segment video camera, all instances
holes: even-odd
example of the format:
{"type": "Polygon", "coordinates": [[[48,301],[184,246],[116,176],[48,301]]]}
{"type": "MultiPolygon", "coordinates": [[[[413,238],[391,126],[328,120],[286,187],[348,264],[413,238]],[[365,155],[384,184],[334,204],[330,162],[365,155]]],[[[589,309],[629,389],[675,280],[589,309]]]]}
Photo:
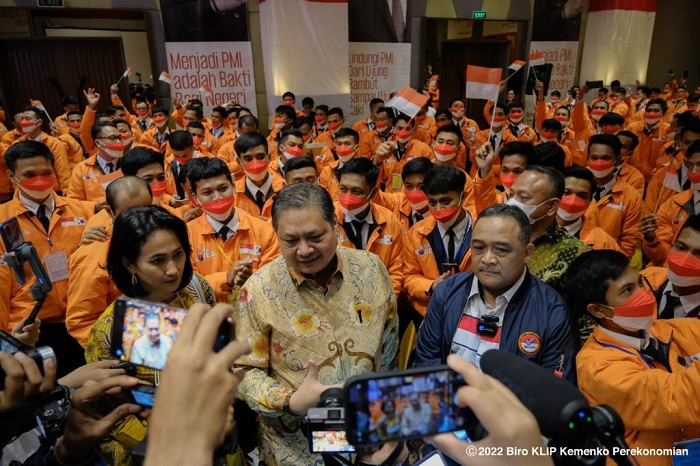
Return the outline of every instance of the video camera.
{"type": "Polygon", "coordinates": [[[343,401],[344,395],[342,388],[329,388],[322,393],[317,407],[309,409],[304,420],[311,451],[315,453],[328,453],[351,452],[355,451],[353,446],[349,444],[346,438],[346,431],[345,410],[343,401]]]}

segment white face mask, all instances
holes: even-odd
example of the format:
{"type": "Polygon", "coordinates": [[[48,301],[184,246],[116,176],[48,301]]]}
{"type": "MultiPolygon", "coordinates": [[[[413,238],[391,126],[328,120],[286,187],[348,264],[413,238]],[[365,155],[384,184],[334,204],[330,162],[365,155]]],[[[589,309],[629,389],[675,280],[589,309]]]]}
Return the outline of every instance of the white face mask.
{"type": "Polygon", "coordinates": [[[123,151],[120,151],[103,148],[104,151],[109,157],[114,158],[119,158],[123,157],[123,151]]]}
{"type": "Polygon", "coordinates": [[[429,202],[426,198],[426,200],[422,201],[421,202],[416,204],[412,203],[409,200],[409,203],[414,211],[420,211],[426,207],[427,207],[429,202]]]}
{"type": "Polygon", "coordinates": [[[503,125],[503,121],[493,121],[492,125],[490,126],[493,128],[501,128],[503,125]]]}
{"type": "Polygon", "coordinates": [[[660,120],[660,118],[647,118],[646,120],[645,118],[645,123],[650,126],[652,126],[659,122],[660,120]]]}
{"type": "Polygon", "coordinates": [[[338,158],[340,162],[344,164],[350,161],[354,156],[354,151],[352,154],[345,156],[338,155],[338,158]]]}
{"type": "Polygon", "coordinates": [[[616,167],[614,166],[607,169],[601,170],[597,170],[591,169],[589,166],[588,168],[593,174],[595,178],[601,179],[606,177],[612,173],[615,169],[616,167]]]}
{"type": "Polygon", "coordinates": [[[265,170],[260,173],[256,174],[250,173],[246,171],[245,173],[248,178],[253,181],[262,181],[268,174],[268,172],[269,171],[265,170]]]}
{"type": "Polygon", "coordinates": [[[681,287],[687,287],[696,286],[700,285],[700,277],[696,276],[682,276],[678,275],[668,268],[667,269],[667,275],[669,280],[674,286],[681,287]]]}
{"type": "Polygon", "coordinates": [[[564,221],[569,222],[577,220],[582,216],[584,215],[586,211],[582,211],[574,213],[571,213],[559,208],[557,212],[557,215],[564,221]]]}
{"type": "Polygon", "coordinates": [[[167,120],[164,121],[159,123],[155,123],[155,126],[158,128],[162,128],[167,125],[167,120]]]}
{"type": "Polygon", "coordinates": [[[533,219],[529,216],[533,213],[541,206],[550,201],[548,200],[544,201],[538,205],[528,205],[523,203],[519,201],[512,196],[505,204],[510,205],[517,207],[524,212],[528,219],[531,225],[544,218],[549,215],[546,213],[538,219],[533,219]]]}
{"type": "Polygon", "coordinates": [[[407,144],[411,139],[411,137],[407,137],[409,138],[397,138],[397,141],[402,144],[407,144]]]}
{"type": "Polygon", "coordinates": [[[22,126],[22,129],[23,133],[27,134],[32,132],[36,129],[38,125],[34,125],[30,126],[22,126]]]}
{"type": "Polygon", "coordinates": [[[275,123],[274,126],[275,129],[280,129],[284,127],[286,125],[283,123],[275,123]]]}
{"type": "Polygon", "coordinates": [[[516,118],[510,118],[511,123],[515,124],[516,125],[520,124],[523,121],[524,117],[520,117],[516,118]]]}
{"type": "Polygon", "coordinates": [[[613,317],[608,319],[615,323],[624,329],[632,332],[642,330],[648,330],[653,324],[654,320],[654,316],[652,315],[644,317],[622,317],[615,315],[613,317]]]}
{"type": "Polygon", "coordinates": [[[464,115],[464,111],[462,110],[458,110],[460,111],[452,111],[451,114],[455,119],[461,119],[464,115]]]}

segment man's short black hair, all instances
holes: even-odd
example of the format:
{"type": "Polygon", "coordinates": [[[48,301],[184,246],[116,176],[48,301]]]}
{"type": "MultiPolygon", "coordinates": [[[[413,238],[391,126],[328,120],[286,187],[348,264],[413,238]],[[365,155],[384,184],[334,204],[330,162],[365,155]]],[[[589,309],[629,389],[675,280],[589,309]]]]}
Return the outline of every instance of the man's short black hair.
{"type": "Polygon", "coordinates": [[[318,175],[317,167],[315,161],[310,157],[294,157],[287,161],[284,168],[285,176],[291,172],[295,170],[306,168],[313,168],[318,175]]]}
{"type": "Polygon", "coordinates": [[[161,153],[151,148],[143,147],[135,147],[125,152],[120,162],[120,167],[124,176],[135,176],[140,169],[153,164],[157,164],[161,167],[164,167],[164,155],[161,153]]]}
{"type": "Polygon", "coordinates": [[[564,278],[564,282],[569,305],[578,316],[584,315],[589,304],[598,304],[607,305],[606,294],[609,288],[609,281],[614,281],[620,278],[627,269],[629,262],[626,256],[620,252],[612,250],[592,250],[579,255],[569,266],[564,278]]]}
{"type": "Polygon", "coordinates": [[[306,105],[313,107],[315,103],[313,98],[307,96],[302,99],[302,106],[308,106],[306,105]]]}
{"type": "Polygon", "coordinates": [[[204,125],[199,121],[192,121],[194,122],[190,122],[187,127],[189,130],[189,128],[200,129],[205,130],[204,125]]]}
{"type": "Polygon", "coordinates": [[[236,153],[240,156],[252,148],[259,146],[263,146],[267,154],[268,150],[268,143],[265,137],[258,133],[245,133],[236,138],[234,145],[234,149],[236,153]]]}
{"type": "Polygon", "coordinates": [[[463,140],[463,135],[461,129],[457,126],[451,123],[450,123],[441,127],[436,130],[436,140],[440,133],[450,133],[456,135],[460,144],[463,140]]]}
{"type": "Polygon", "coordinates": [[[560,171],[550,166],[530,165],[524,172],[531,171],[543,174],[545,175],[549,184],[549,189],[548,198],[555,198],[560,199],[563,197],[565,189],[564,177],[560,171]]]}
{"type": "Polygon", "coordinates": [[[7,149],[4,155],[6,164],[9,170],[13,172],[16,170],[16,166],[17,160],[38,157],[42,157],[50,161],[53,166],[54,160],[54,156],[50,149],[45,145],[37,141],[27,140],[12,145],[7,149]]]}
{"type": "Polygon", "coordinates": [[[532,164],[545,167],[550,167],[560,172],[564,169],[566,156],[563,149],[556,142],[550,141],[535,146],[534,151],[534,156],[531,162],[532,164]]]}
{"type": "Polygon", "coordinates": [[[371,98],[369,105],[370,108],[378,104],[384,104],[384,100],[380,98],[376,98],[376,97],[372,99],[371,98]]]}
{"type": "Polygon", "coordinates": [[[588,182],[590,187],[589,193],[592,197],[596,184],[595,177],[591,171],[584,167],[576,165],[572,165],[563,169],[562,174],[565,179],[569,177],[580,179],[588,182]]]}
{"type": "Polygon", "coordinates": [[[112,121],[108,121],[110,122],[105,122],[95,123],[91,129],[91,137],[93,140],[97,140],[102,131],[102,128],[107,127],[112,127],[116,129],[116,124],[112,121]]]}
{"type": "Polygon", "coordinates": [[[286,105],[281,105],[275,108],[275,114],[282,114],[289,120],[294,120],[296,116],[296,112],[293,107],[286,105]]]}
{"type": "Polygon", "coordinates": [[[613,112],[607,112],[600,118],[599,123],[600,126],[609,125],[617,125],[621,127],[624,126],[624,117],[617,113],[613,112]]]}
{"type": "Polygon", "coordinates": [[[527,246],[530,242],[531,228],[529,220],[523,211],[518,207],[502,203],[500,204],[496,204],[484,210],[477,218],[475,225],[482,219],[492,217],[509,217],[514,219],[519,225],[519,229],[518,238],[523,246],[527,246]]]}
{"type": "Polygon", "coordinates": [[[527,162],[527,164],[530,164],[535,152],[533,144],[529,142],[518,141],[514,141],[502,145],[499,150],[499,156],[502,162],[505,157],[516,155],[523,157],[527,162]]]}
{"type": "Polygon", "coordinates": [[[422,174],[424,175],[435,166],[430,159],[426,157],[415,157],[407,162],[404,166],[401,173],[403,181],[409,176],[417,174],[422,174]]]}
{"type": "Polygon", "coordinates": [[[151,110],[151,114],[154,115],[158,113],[161,113],[168,118],[168,112],[164,106],[160,105],[154,105],[151,110]]]}
{"type": "Polygon", "coordinates": [[[589,141],[588,150],[588,155],[590,155],[590,151],[592,146],[596,144],[604,145],[612,148],[614,152],[615,157],[617,160],[620,156],[622,145],[619,139],[615,135],[609,134],[596,134],[591,137],[589,141]]]}
{"type": "Polygon", "coordinates": [[[647,108],[651,105],[657,104],[660,105],[661,109],[661,115],[663,116],[666,112],[668,108],[668,104],[667,103],[664,99],[658,98],[653,98],[655,99],[651,99],[647,102],[646,107],[647,108]]]}
{"type": "Polygon", "coordinates": [[[338,174],[338,181],[342,183],[342,178],[344,174],[354,174],[363,176],[370,190],[374,189],[376,187],[379,176],[379,169],[371,160],[363,157],[355,157],[343,165],[338,174]]]}
{"type": "Polygon", "coordinates": [[[168,143],[172,149],[181,151],[193,146],[193,139],[192,134],[188,132],[183,130],[176,130],[178,131],[173,131],[168,139],[168,143]]]}
{"type": "Polygon", "coordinates": [[[333,107],[328,110],[327,115],[329,117],[335,114],[339,115],[342,118],[344,118],[344,113],[341,107],[333,107]]]}
{"type": "Polygon", "coordinates": [[[355,142],[355,144],[359,144],[359,134],[354,129],[347,127],[341,127],[335,134],[335,138],[336,140],[341,137],[345,137],[349,136],[353,138],[355,142]]]}
{"type": "Polygon", "coordinates": [[[292,98],[295,102],[296,100],[295,94],[290,91],[286,91],[282,96],[283,100],[289,97],[292,98]]]}
{"type": "Polygon", "coordinates": [[[200,122],[203,118],[203,112],[202,108],[198,106],[191,105],[187,107],[185,111],[191,111],[195,112],[196,116],[196,121],[200,122]]]}
{"type": "Polygon", "coordinates": [[[196,182],[216,177],[224,174],[228,180],[233,183],[230,171],[225,163],[220,159],[212,157],[193,158],[185,163],[187,178],[190,184],[192,191],[196,193],[196,182]]]}
{"type": "Polygon", "coordinates": [[[280,141],[280,145],[285,143],[287,139],[291,136],[293,136],[303,140],[303,136],[300,130],[298,129],[291,129],[286,131],[285,131],[281,134],[280,141]]]}
{"type": "Polygon", "coordinates": [[[631,153],[631,152],[635,150],[639,143],[639,139],[636,134],[626,130],[622,130],[617,133],[617,137],[619,138],[621,136],[629,138],[632,140],[632,146],[629,152],[631,153]]]}
{"type": "Polygon", "coordinates": [[[552,118],[550,119],[545,119],[542,123],[542,129],[544,130],[561,132],[563,128],[562,123],[558,120],[552,118]]]}
{"type": "Polygon", "coordinates": [[[463,193],[466,183],[466,176],[463,171],[450,165],[436,165],[427,172],[423,182],[422,190],[428,195],[437,195],[452,192],[456,192],[463,193]]]}
{"type": "Polygon", "coordinates": [[[212,109],[212,113],[218,113],[223,117],[225,118],[226,117],[228,112],[224,107],[220,106],[217,106],[212,109]]]}

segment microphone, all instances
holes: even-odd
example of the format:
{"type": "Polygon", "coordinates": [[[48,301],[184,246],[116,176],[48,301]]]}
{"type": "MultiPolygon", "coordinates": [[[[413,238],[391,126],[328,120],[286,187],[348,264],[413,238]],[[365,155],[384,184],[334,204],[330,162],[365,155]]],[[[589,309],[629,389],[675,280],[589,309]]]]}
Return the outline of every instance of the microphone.
{"type": "Polygon", "coordinates": [[[584,395],[572,384],[556,376],[546,369],[514,354],[500,350],[488,350],[480,358],[480,367],[483,372],[497,379],[513,392],[517,397],[536,418],[542,434],[546,437],[562,441],[588,438],[596,432],[592,412],[584,395]]]}

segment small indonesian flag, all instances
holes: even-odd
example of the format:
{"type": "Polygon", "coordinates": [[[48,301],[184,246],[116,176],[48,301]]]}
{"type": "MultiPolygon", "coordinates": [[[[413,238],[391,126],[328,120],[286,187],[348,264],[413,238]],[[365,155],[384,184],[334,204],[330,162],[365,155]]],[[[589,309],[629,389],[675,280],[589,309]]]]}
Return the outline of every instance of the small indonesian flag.
{"type": "Polygon", "coordinates": [[[39,100],[31,99],[30,97],[29,101],[31,106],[37,107],[39,109],[44,112],[51,122],[52,123],[54,122],[53,121],[47,111],[42,102],[39,100]]]}
{"type": "Polygon", "coordinates": [[[213,91],[210,86],[206,83],[203,83],[199,89],[200,92],[210,94],[208,95],[213,96],[213,91]]]}
{"type": "Polygon", "coordinates": [[[517,60],[512,63],[512,64],[508,66],[508,69],[510,69],[517,72],[519,70],[527,63],[525,61],[517,60]]]}
{"type": "Polygon", "coordinates": [[[672,162],[667,166],[666,171],[664,178],[663,185],[665,187],[676,192],[681,192],[681,186],[678,177],[678,173],[674,161],[670,161],[672,162]]]}
{"type": "Polygon", "coordinates": [[[530,54],[529,55],[529,60],[530,66],[538,66],[543,65],[547,62],[545,62],[544,52],[535,52],[530,54]]]}
{"type": "Polygon", "coordinates": [[[385,104],[384,106],[396,108],[396,109],[412,118],[415,117],[422,107],[425,106],[429,99],[429,96],[420,93],[409,87],[405,87],[399,91],[396,95],[385,104]]]}
{"type": "Polygon", "coordinates": [[[131,67],[127,67],[127,68],[124,72],[122,76],[122,78],[126,78],[132,74],[132,69],[131,67]]]}
{"type": "Polygon", "coordinates": [[[161,73],[159,77],[159,80],[164,82],[168,84],[171,84],[170,76],[169,73],[164,71],[164,72],[161,73]]]}
{"type": "Polygon", "coordinates": [[[432,75],[429,81],[429,87],[435,87],[437,84],[439,77],[439,75],[432,75]]]}
{"type": "Polygon", "coordinates": [[[495,100],[499,92],[499,86],[502,75],[502,69],[498,68],[487,68],[471,65],[467,65],[466,76],[466,97],[476,99],[495,100]]]}

